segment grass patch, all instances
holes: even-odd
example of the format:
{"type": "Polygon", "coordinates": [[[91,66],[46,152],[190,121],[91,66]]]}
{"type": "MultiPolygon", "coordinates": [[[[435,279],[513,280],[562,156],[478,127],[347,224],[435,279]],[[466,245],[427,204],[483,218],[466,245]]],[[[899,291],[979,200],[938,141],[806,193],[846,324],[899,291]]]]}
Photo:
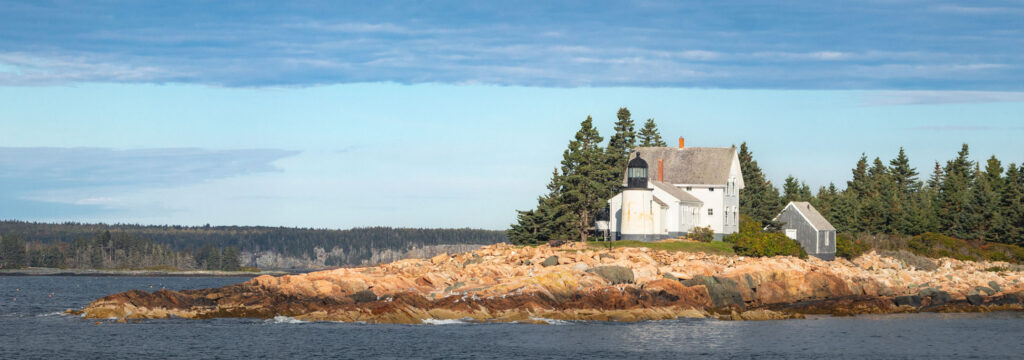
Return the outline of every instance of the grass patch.
{"type": "MultiPolygon", "coordinates": [[[[726,255],[733,255],[734,252],[731,244],[723,242],[686,242],[682,241],[674,242],[645,242],[639,241],[626,240],[622,241],[613,241],[612,243],[614,248],[629,247],[643,247],[660,250],[690,252],[702,252],[711,254],[726,255]]],[[[588,242],[588,246],[594,249],[607,249],[609,245],[605,242],[588,242]]]]}

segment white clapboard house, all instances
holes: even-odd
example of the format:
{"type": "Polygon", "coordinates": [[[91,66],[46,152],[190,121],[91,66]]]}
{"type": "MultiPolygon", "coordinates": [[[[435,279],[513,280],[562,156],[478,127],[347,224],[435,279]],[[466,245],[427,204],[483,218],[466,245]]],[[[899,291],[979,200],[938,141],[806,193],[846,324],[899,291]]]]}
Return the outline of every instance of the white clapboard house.
{"type": "Polygon", "coordinates": [[[609,220],[608,229],[613,239],[651,241],[688,235],[696,227],[711,227],[716,240],[738,231],[739,211],[739,191],[744,185],[736,148],[685,147],[683,138],[679,138],[679,147],[642,147],[635,149],[630,158],[624,178],[624,189],[609,200],[609,220]]]}

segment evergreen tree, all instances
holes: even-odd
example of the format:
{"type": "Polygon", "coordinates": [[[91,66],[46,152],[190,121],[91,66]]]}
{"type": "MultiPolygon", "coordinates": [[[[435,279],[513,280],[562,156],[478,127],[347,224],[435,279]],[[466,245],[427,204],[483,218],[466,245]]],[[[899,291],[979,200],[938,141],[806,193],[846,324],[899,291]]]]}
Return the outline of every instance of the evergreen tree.
{"type": "Polygon", "coordinates": [[[614,125],[614,134],[610,137],[607,149],[609,164],[616,174],[624,173],[626,165],[632,152],[636,146],[636,134],[634,130],[634,124],[630,112],[626,107],[618,109],[617,120],[614,125]]]}
{"type": "Polygon", "coordinates": [[[782,204],[787,204],[792,201],[810,201],[812,197],[810,190],[807,184],[800,181],[790,174],[785,180],[783,188],[783,197],[782,204]]]}
{"type": "Polygon", "coordinates": [[[905,154],[903,147],[900,147],[899,152],[896,158],[890,161],[890,167],[889,172],[892,176],[901,194],[906,195],[916,191],[919,187],[918,178],[917,180],[918,173],[915,168],[910,166],[908,157],[905,154]]]}
{"type": "Polygon", "coordinates": [[[926,184],[926,187],[930,188],[937,191],[941,185],[942,179],[944,175],[941,167],[938,161],[936,161],[934,167],[933,173],[929,178],[926,184]]]}
{"type": "Polygon", "coordinates": [[[852,171],[853,175],[852,180],[848,182],[847,191],[852,191],[855,198],[859,200],[865,198],[869,195],[870,187],[871,183],[868,177],[867,168],[867,157],[863,153],[862,156],[852,171]]]}
{"type": "Polygon", "coordinates": [[[839,192],[834,183],[830,183],[828,187],[822,186],[819,189],[816,196],[811,199],[812,204],[822,215],[824,217],[832,222],[834,216],[833,212],[836,207],[839,195],[839,192]]]}
{"type": "Polygon", "coordinates": [[[1019,245],[1024,245],[1024,180],[1021,173],[1016,164],[1012,163],[1007,167],[1005,183],[1000,196],[1001,200],[1001,207],[1000,211],[1005,222],[1004,225],[1005,232],[1001,242],[1019,245]]]}
{"type": "Polygon", "coordinates": [[[668,145],[663,140],[653,118],[648,118],[645,123],[639,134],[640,142],[639,146],[644,147],[664,147],[668,145]]]}
{"type": "MultiPolygon", "coordinates": [[[[563,154],[561,172],[562,176],[561,189],[561,202],[574,217],[573,222],[569,225],[572,231],[580,241],[585,241],[596,216],[606,205],[607,199],[611,197],[615,188],[609,180],[615,177],[616,171],[606,165],[607,155],[599,145],[604,140],[593,126],[592,118],[588,116],[581,124],[580,129],[563,154]]],[[[628,111],[623,108],[619,115],[625,113],[628,120],[628,111]]],[[[616,152],[610,156],[618,156],[616,152]]],[[[631,137],[627,143],[632,142],[631,137]]]]}
{"type": "Polygon", "coordinates": [[[0,237],[0,268],[20,268],[27,265],[26,249],[24,241],[17,235],[8,235],[0,237]]]}
{"type": "Polygon", "coordinates": [[[964,144],[956,159],[948,161],[943,171],[944,175],[936,199],[936,203],[940,225],[945,235],[966,239],[971,239],[976,237],[977,216],[969,212],[972,195],[971,186],[974,177],[973,164],[968,157],[969,153],[967,144],[964,144]]]}
{"type": "Polygon", "coordinates": [[[545,243],[551,240],[569,238],[568,226],[572,221],[572,215],[561,202],[561,177],[556,167],[547,186],[548,193],[538,198],[538,205],[534,210],[518,211],[517,223],[512,225],[506,233],[509,241],[515,244],[530,245],[545,243]]]}
{"type": "Polygon", "coordinates": [[[1007,223],[1003,217],[1001,195],[1005,193],[1004,188],[1003,170],[1000,161],[993,155],[987,162],[985,172],[976,175],[972,193],[971,212],[977,217],[975,221],[977,225],[976,235],[986,241],[1003,242],[1003,238],[1008,234],[1007,223]]]}
{"type": "Polygon", "coordinates": [[[769,225],[782,207],[778,191],[765,177],[757,163],[753,157],[745,142],[740,145],[740,151],[738,155],[745,188],[739,192],[740,213],[748,216],[754,221],[769,225]]]}

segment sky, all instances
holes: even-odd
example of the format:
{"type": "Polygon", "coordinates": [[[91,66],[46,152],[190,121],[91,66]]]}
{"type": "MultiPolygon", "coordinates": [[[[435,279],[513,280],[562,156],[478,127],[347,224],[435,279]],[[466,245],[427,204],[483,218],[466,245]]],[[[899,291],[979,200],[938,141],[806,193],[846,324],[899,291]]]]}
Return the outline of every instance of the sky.
{"type": "Polygon", "coordinates": [[[861,154],[889,161],[902,147],[923,174],[968,143],[975,161],[995,155],[1005,163],[1024,163],[1024,4],[1018,1],[704,2],[624,1],[473,2],[467,1],[341,3],[337,2],[243,2],[0,1],[0,219],[188,225],[254,225],[338,228],[378,226],[506,228],[515,218],[515,210],[533,207],[572,136],[589,114],[606,140],[620,106],[629,108],[638,124],[653,117],[669,144],[682,135],[688,146],[725,147],[747,142],[769,179],[778,185],[790,174],[816,187],[833,182],[842,188],[861,154]]]}

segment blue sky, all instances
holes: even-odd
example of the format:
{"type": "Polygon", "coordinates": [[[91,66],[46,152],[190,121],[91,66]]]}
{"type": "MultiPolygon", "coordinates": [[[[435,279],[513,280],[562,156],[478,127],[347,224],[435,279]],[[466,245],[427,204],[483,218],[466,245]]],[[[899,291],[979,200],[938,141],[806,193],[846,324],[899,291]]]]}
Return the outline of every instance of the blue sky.
{"type": "Polygon", "coordinates": [[[369,225],[503,228],[514,219],[514,210],[532,207],[580,121],[590,114],[606,137],[619,107],[628,106],[638,122],[654,117],[667,139],[685,135],[690,146],[727,146],[746,141],[775,183],[792,173],[815,187],[832,182],[843,185],[860,153],[890,159],[902,145],[920,171],[952,157],[964,141],[970,144],[975,160],[995,155],[1005,162],[1024,162],[1024,34],[1024,6],[1019,2],[925,2],[921,1],[688,3],[684,2],[374,2],[374,6],[316,2],[286,5],[219,2],[0,2],[0,147],[0,218],[47,221],[91,221],[166,224],[278,225],[341,228],[369,225]]]}

